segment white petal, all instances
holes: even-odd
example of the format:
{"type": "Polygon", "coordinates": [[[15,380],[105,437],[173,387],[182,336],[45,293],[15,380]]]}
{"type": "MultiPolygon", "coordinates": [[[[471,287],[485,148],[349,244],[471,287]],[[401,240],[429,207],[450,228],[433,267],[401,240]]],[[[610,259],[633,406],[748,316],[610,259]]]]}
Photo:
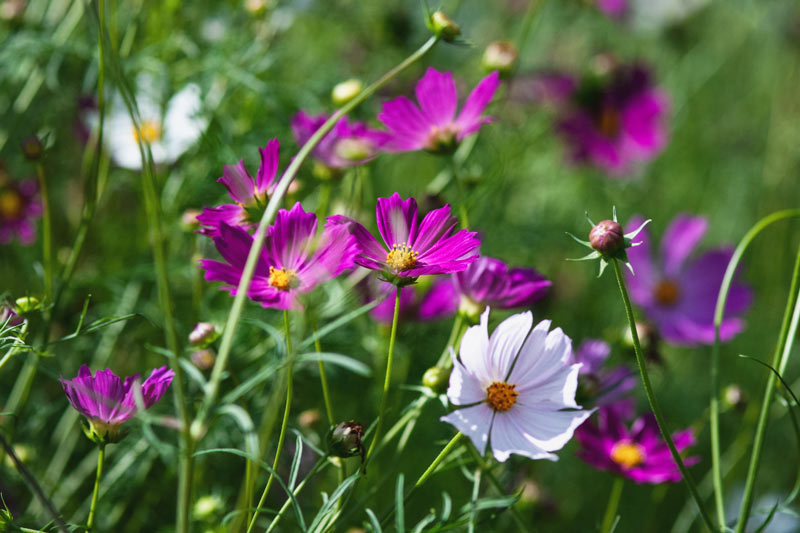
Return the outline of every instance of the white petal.
{"type": "Polygon", "coordinates": [[[105,122],[105,136],[110,154],[115,163],[122,167],[137,170],[141,168],[141,157],[135,135],[135,129],[132,121],[124,108],[114,107],[112,112],[105,122]]]}
{"type": "Polygon", "coordinates": [[[203,117],[198,116],[202,106],[200,97],[201,93],[200,87],[194,84],[189,84],[171,98],[168,104],[164,124],[164,135],[163,139],[167,157],[170,161],[174,161],[190,147],[200,137],[207,126],[207,120],[203,117]]]}
{"type": "Polygon", "coordinates": [[[489,341],[488,332],[488,319],[489,309],[487,308],[481,316],[481,321],[479,325],[473,326],[467,329],[461,340],[459,355],[461,362],[466,369],[481,380],[488,380],[491,384],[492,377],[489,372],[487,362],[489,341]]]}
{"type": "Polygon", "coordinates": [[[516,406],[506,413],[507,417],[520,433],[524,434],[525,438],[537,446],[548,451],[560,450],[572,437],[575,430],[593,411],[562,411],[533,408],[521,406],[518,410],[516,406]]]}
{"type": "Polygon", "coordinates": [[[488,440],[488,434],[492,419],[493,410],[483,403],[472,407],[457,410],[447,415],[440,418],[440,420],[454,425],[460,432],[469,437],[476,448],[482,456],[485,451],[488,440]]]}
{"type": "Polygon", "coordinates": [[[507,376],[513,362],[516,358],[532,326],[532,313],[529,311],[511,316],[498,325],[492,334],[489,343],[489,365],[493,372],[492,381],[506,381],[507,376]]]}
{"type": "Polygon", "coordinates": [[[453,405],[464,405],[482,401],[486,399],[487,393],[486,388],[492,383],[487,383],[483,382],[474,376],[470,371],[466,369],[457,361],[455,361],[450,377],[447,393],[448,398],[453,405]]]}
{"type": "Polygon", "coordinates": [[[513,418],[511,411],[504,413],[497,413],[492,427],[491,438],[491,445],[494,457],[501,462],[506,461],[511,454],[515,454],[525,456],[535,460],[538,459],[546,459],[556,461],[558,458],[525,437],[521,431],[514,425],[513,418]]]}
{"type": "Polygon", "coordinates": [[[545,335],[550,325],[550,321],[541,321],[534,329],[523,346],[509,382],[521,387],[535,380],[543,380],[552,375],[565,366],[565,363],[571,355],[571,341],[559,327],[545,335]]]}
{"type": "Polygon", "coordinates": [[[515,390],[520,394],[516,403],[529,407],[534,407],[541,402],[548,402],[561,408],[579,408],[574,399],[577,389],[579,372],[582,364],[565,366],[545,378],[536,377],[532,380],[517,386],[515,390]]]}

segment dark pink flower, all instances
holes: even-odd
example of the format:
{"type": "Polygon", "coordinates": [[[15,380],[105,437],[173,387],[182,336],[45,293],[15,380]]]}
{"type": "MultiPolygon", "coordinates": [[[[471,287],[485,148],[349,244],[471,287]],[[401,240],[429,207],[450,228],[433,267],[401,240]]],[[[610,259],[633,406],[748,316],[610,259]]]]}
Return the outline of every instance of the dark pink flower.
{"type": "MultiPolygon", "coordinates": [[[[665,231],[657,259],[646,227],[633,241],[642,243],[627,250],[628,259],[636,274],[625,273],[632,300],[642,308],[650,321],[655,324],[664,339],[675,344],[683,345],[710,344],[714,341],[713,318],[718,294],[727,265],[733,252],[732,247],[722,247],[709,251],[690,261],[693,251],[706,232],[708,225],[707,219],[679,213],[665,231]]],[[[735,280],[728,295],[725,316],[720,329],[720,335],[723,342],[729,340],[742,330],[744,322],[738,315],[743,314],[751,303],[752,295],[750,289],[735,280]]],[[[629,223],[628,229],[636,227],[643,221],[635,216],[629,223]]]]}
{"type": "Polygon", "coordinates": [[[421,275],[446,274],[463,270],[478,257],[480,243],[474,232],[456,229],[458,223],[456,217],[452,216],[449,205],[431,211],[419,222],[416,202],[412,197],[405,201],[395,192],[390,198],[378,198],[376,211],[378,230],[383,240],[383,245],[363,226],[355,220],[339,215],[329,218],[329,225],[343,225],[355,236],[359,251],[354,263],[366,268],[383,271],[388,278],[415,278],[421,275]]]}
{"type": "Polygon", "coordinates": [[[0,244],[9,244],[16,236],[21,244],[30,246],[36,239],[36,229],[35,220],[42,216],[42,208],[37,181],[30,179],[26,179],[19,181],[12,181],[0,162],[0,244]]]}
{"type": "Polygon", "coordinates": [[[276,139],[271,139],[260,152],[261,160],[255,180],[249,173],[242,159],[235,165],[223,165],[223,176],[216,180],[226,187],[231,198],[235,203],[210,208],[206,207],[197,219],[203,226],[199,232],[212,237],[219,236],[219,226],[223,223],[233,226],[243,227],[247,230],[254,230],[260,217],[260,212],[266,205],[267,198],[274,188],[274,182],[279,162],[279,150],[280,142],[276,139]]]}
{"type": "MultiPolygon", "coordinates": [[[[602,470],[606,470],[640,483],[658,484],[668,482],[677,482],[681,480],[681,474],[666,443],[662,438],[654,416],[650,412],[635,420],[629,430],[620,416],[620,411],[612,406],[600,409],[597,413],[597,425],[587,421],[576,430],[575,435],[581,446],[578,456],[593,467],[602,470]]],[[[676,449],[681,452],[696,442],[691,428],[672,434],[676,449]]],[[[699,457],[689,457],[682,460],[687,467],[699,463],[699,457]]]]}
{"type": "MultiPolygon", "coordinates": [[[[326,226],[320,237],[316,237],[317,221],[315,213],[306,213],[299,202],[290,211],[279,209],[274,225],[269,228],[248,292],[248,297],[266,307],[298,310],[303,308],[298,297],[311,291],[321,283],[337,276],[343,271],[353,267],[353,260],[357,252],[355,240],[344,225],[326,226]]],[[[235,295],[254,238],[240,227],[231,226],[223,222],[219,225],[219,234],[213,238],[214,243],[225,262],[207,259],[200,260],[201,267],[206,271],[205,278],[209,281],[221,281],[226,284],[221,288],[235,295]]]]}
{"type": "Polygon", "coordinates": [[[451,73],[442,73],[429,67],[421,80],[416,85],[416,95],[419,107],[403,95],[383,104],[383,110],[377,117],[391,132],[391,139],[385,149],[389,151],[400,152],[424,149],[435,152],[447,152],[453,150],[462,139],[478,131],[482,125],[490,121],[490,117],[482,116],[500,83],[499,75],[496,71],[483,78],[469,95],[460,113],[456,116],[458,97],[454,80],[451,73]]]}
{"type": "Polygon", "coordinates": [[[582,364],[579,375],[579,390],[578,394],[581,401],[590,405],[603,406],[617,403],[625,399],[636,386],[636,375],[627,367],[622,365],[608,369],[604,366],[612,350],[609,344],[599,339],[585,339],[574,353],[573,353],[571,363],[578,363],[582,364]]]}
{"type": "MultiPolygon", "coordinates": [[[[313,157],[328,168],[337,169],[363,164],[375,158],[384,144],[388,142],[389,136],[386,132],[370,129],[365,123],[356,121],[350,122],[347,117],[342,117],[328,134],[324,136],[317,146],[312,150],[313,157]]],[[[327,115],[310,116],[301,110],[292,118],[291,125],[292,134],[299,145],[304,145],[311,137],[328,119],[327,115]]]]}

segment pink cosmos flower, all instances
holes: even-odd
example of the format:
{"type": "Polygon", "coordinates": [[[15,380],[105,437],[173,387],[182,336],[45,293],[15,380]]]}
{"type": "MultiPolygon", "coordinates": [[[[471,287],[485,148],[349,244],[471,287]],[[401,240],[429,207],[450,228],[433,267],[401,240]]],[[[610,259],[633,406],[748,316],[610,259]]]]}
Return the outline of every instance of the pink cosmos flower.
{"type": "Polygon", "coordinates": [[[482,455],[489,444],[497,461],[505,461],[512,453],[535,459],[558,459],[552,452],[561,449],[571,438],[575,430],[592,412],[579,410],[575,400],[580,365],[568,363],[571,353],[571,340],[558,327],[550,332],[550,320],[542,321],[531,330],[533,319],[530,312],[513,315],[501,323],[489,337],[488,330],[489,308],[481,316],[480,325],[469,328],[463,337],[458,358],[454,356],[447,397],[457,409],[441,418],[469,437],[482,455]]]}
{"type": "MultiPolygon", "coordinates": [[[[662,438],[654,416],[649,413],[635,420],[629,430],[620,417],[620,411],[610,406],[598,411],[596,425],[590,422],[583,424],[576,432],[576,438],[582,446],[577,456],[595,468],[608,471],[632,480],[637,483],[648,483],[655,484],[681,481],[681,474],[666,443],[662,438]]],[[[672,434],[677,451],[682,452],[696,442],[691,428],[672,434]]],[[[682,460],[687,467],[699,463],[699,457],[689,457],[682,460]]]]}
{"type": "MultiPolygon", "coordinates": [[[[322,139],[312,151],[313,157],[328,168],[339,169],[363,164],[373,159],[378,155],[379,151],[389,140],[389,136],[386,132],[370,129],[365,123],[356,121],[350,122],[347,117],[342,117],[330,132],[326,135],[322,139]]],[[[291,120],[291,128],[293,136],[299,145],[304,145],[311,137],[328,119],[328,115],[311,116],[300,110],[291,120]]]]}
{"type": "Polygon", "coordinates": [[[481,126],[492,119],[483,114],[500,83],[499,73],[494,72],[482,79],[469,95],[460,113],[456,116],[458,97],[454,80],[451,73],[442,73],[429,67],[421,80],[416,85],[416,95],[419,107],[403,95],[383,104],[383,109],[377,118],[391,131],[391,139],[385,149],[392,152],[403,152],[423,149],[435,152],[448,152],[454,150],[460,141],[466,137],[477,132],[481,126]]]}
{"type": "Polygon", "coordinates": [[[236,203],[230,204],[224,204],[217,207],[206,207],[197,219],[203,227],[198,232],[211,237],[217,237],[219,233],[219,226],[223,223],[228,225],[241,227],[249,231],[254,230],[260,218],[260,212],[266,205],[267,198],[274,188],[279,161],[279,150],[280,144],[277,139],[271,139],[260,152],[261,160],[255,180],[249,173],[242,160],[236,165],[223,165],[223,176],[216,180],[226,187],[231,198],[236,203]]]}
{"type": "MultiPolygon", "coordinates": [[[[283,209],[279,210],[274,225],[269,228],[248,292],[248,297],[266,307],[299,310],[303,308],[299,298],[322,283],[339,275],[343,271],[353,267],[357,248],[355,240],[344,226],[327,224],[320,237],[316,236],[317,220],[315,213],[306,213],[299,202],[289,211],[283,209]]],[[[207,259],[200,260],[201,267],[206,271],[205,280],[225,282],[223,289],[235,295],[254,238],[240,227],[231,226],[222,221],[219,227],[219,234],[212,240],[225,262],[207,259]]]]}
{"type": "Polygon", "coordinates": [[[605,363],[611,352],[610,344],[598,339],[585,339],[573,354],[572,363],[582,364],[579,375],[579,396],[591,405],[602,406],[622,402],[636,386],[637,380],[633,372],[626,366],[622,365],[609,369],[605,368],[605,363]]]}
{"type": "MultiPolygon", "coordinates": [[[[707,252],[692,260],[692,253],[708,229],[708,221],[703,217],[694,217],[688,214],[678,214],[669,225],[661,241],[660,253],[655,261],[650,237],[646,227],[633,241],[642,243],[627,250],[628,259],[636,274],[625,273],[632,300],[642,308],[650,321],[655,324],[664,339],[678,345],[712,344],[714,340],[713,318],[718,294],[727,265],[733,252],[732,247],[722,247],[707,252]]],[[[724,318],[720,330],[721,340],[728,341],[743,329],[744,321],[738,316],[744,313],[751,303],[752,294],[749,288],[735,280],[728,295],[724,318]]],[[[642,222],[641,218],[635,217],[629,222],[628,229],[636,227],[642,222]]]]}
{"type": "Polygon", "coordinates": [[[378,199],[376,210],[378,230],[383,240],[383,245],[363,226],[355,220],[339,215],[328,218],[331,224],[346,226],[354,236],[358,245],[359,253],[354,262],[366,268],[383,271],[388,278],[404,278],[408,280],[423,275],[443,274],[461,271],[478,258],[480,243],[475,233],[464,230],[455,231],[458,221],[451,213],[449,205],[431,211],[419,223],[417,203],[412,197],[404,201],[397,192],[390,197],[378,199]]]}
{"type": "Polygon", "coordinates": [[[16,236],[22,245],[31,245],[36,239],[36,229],[35,220],[42,216],[42,205],[38,194],[39,190],[36,180],[26,179],[19,181],[13,181],[8,175],[0,161],[0,244],[9,244],[16,236]]]}

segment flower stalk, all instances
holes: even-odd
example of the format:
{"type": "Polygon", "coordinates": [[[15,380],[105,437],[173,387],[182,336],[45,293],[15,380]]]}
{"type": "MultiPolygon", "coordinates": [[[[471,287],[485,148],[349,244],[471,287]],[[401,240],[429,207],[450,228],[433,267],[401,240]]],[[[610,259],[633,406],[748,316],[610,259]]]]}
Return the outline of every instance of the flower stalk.
{"type": "Polygon", "coordinates": [[[616,475],[612,486],[608,502],[600,530],[603,533],[610,533],[612,532],[617,513],[618,508],[624,486],[624,478],[617,476],[616,475]]]}
{"type": "Polygon", "coordinates": [[[98,446],[98,457],[96,475],[92,496],[89,514],[87,522],[87,528],[90,532],[93,527],[96,511],[97,499],[98,501],[99,488],[102,475],[105,448],[105,444],[101,443],[98,446]]]}

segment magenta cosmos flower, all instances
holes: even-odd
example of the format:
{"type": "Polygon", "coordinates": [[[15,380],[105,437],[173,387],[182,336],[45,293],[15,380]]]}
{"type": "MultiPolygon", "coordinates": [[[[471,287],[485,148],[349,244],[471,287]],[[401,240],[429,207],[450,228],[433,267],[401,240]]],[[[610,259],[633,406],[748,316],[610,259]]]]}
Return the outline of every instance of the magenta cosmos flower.
{"type": "Polygon", "coordinates": [[[451,152],[462,139],[478,131],[482,125],[490,121],[490,117],[482,116],[500,83],[499,73],[494,72],[482,79],[469,95],[460,113],[456,116],[458,97],[454,80],[451,73],[442,73],[429,67],[422,79],[417,83],[416,94],[419,107],[403,96],[385,103],[378,118],[391,132],[391,139],[386,147],[387,151],[400,152],[424,149],[434,152],[451,152]]]}
{"type": "Polygon", "coordinates": [[[9,244],[16,236],[22,245],[30,245],[35,241],[36,233],[35,220],[42,216],[42,206],[38,193],[39,191],[37,181],[30,179],[18,181],[12,181],[0,162],[0,244],[9,244]]]}
{"type": "Polygon", "coordinates": [[[212,237],[219,236],[219,225],[223,223],[232,226],[240,226],[249,231],[254,230],[260,218],[260,213],[266,205],[267,198],[274,188],[274,182],[279,162],[279,150],[280,144],[277,139],[271,139],[260,152],[261,162],[254,180],[241,159],[237,165],[223,165],[223,176],[216,180],[225,186],[234,204],[224,204],[217,207],[206,207],[201,214],[197,216],[197,220],[203,226],[199,232],[212,237]]]}
{"type": "MultiPolygon", "coordinates": [[[[655,484],[681,481],[681,473],[673,458],[666,442],[662,439],[654,416],[649,413],[635,420],[629,430],[619,415],[620,411],[612,407],[599,409],[597,417],[597,425],[590,422],[584,424],[576,431],[576,437],[581,446],[578,456],[596,469],[609,471],[632,480],[637,483],[648,483],[655,484]]],[[[696,442],[691,428],[672,434],[676,449],[681,452],[696,442]]],[[[687,467],[699,462],[699,457],[689,457],[682,460],[687,467]]]]}
{"type": "MultiPolygon", "coordinates": [[[[352,267],[357,248],[354,238],[349,234],[346,227],[339,225],[327,226],[318,238],[316,234],[318,217],[313,213],[306,213],[299,202],[289,211],[283,209],[279,210],[274,225],[269,228],[248,292],[248,297],[266,307],[299,310],[303,308],[299,300],[300,296],[311,291],[321,283],[337,276],[343,271],[352,267]]],[[[223,223],[219,225],[219,235],[213,238],[215,246],[226,262],[207,259],[200,260],[201,267],[206,271],[205,280],[225,282],[223,289],[235,295],[254,238],[241,228],[223,223]]]]}
{"type": "MultiPolygon", "coordinates": [[[[342,117],[328,134],[324,136],[317,146],[312,150],[312,154],[315,159],[325,166],[332,169],[340,169],[365,163],[375,158],[381,148],[389,139],[389,135],[385,132],[368,128],[365,123],[356,121],[350,122],[347,117],[342,117]]],[[[299,145],[304,145],[311,137],[328,119],[328,115],[311,116],[300,110],[292,119],[291,124],[292,134],[299,145]]]]}
{"type": "Polygon", "coordinates": [[[552,452],[561,449],[571,438],[576,428],[590,415],[590,411],[581,411],[575,400],[580,365],[569,363],[572,342],[558,327],[550,332],[550,321],[542,321],[532,329],[533,318],[530,312],[513,315],[501,323],[489,337],[488,330],[489,308],[481,316],[480,325],[469,328],[463,337],[458,358],[454,357],[447,395],[451,403],[460,408],[441,418],[469,437],[482,455],[489,444],[497,461],[505,461],[512,453],[535,459],[558,459],[552,452]]]}
{"type": "Polygon", "coordinates": [[[120,433],[120,426],[137,413],[136,388],[139,388],[144,409],[148,409],[162,397],[171,383],[175,373],[166,366],[154,369],[146,380],[139,385],[140,375],[136,374],[125,378],[124,382],[109,369],[97,371],[94,376],[88,366],[84,365],[79,370],[77,377],[71,380],[60,379],[64,391],[71,405],[81,414],[88,418],[91,428],[90,438],[104,442],[115,442],[124,435],[120,433]]]}
{"type": "Polygon", "coordinates": [[[404,278],[408,281],[421,275],[445,274],[463,270],[478,257],[480,243],[475,233],[464,230],[455,231],[458,221],[451,213],[449,205],[431,211],[419,223],[417,203],[412,197],[404,201],[397,192],[390,197],[378,199],[376,210],[378,230],[383,240],[383,245],[363,226],[353,219],[340,215],[329,217],[330,224],[346,226],[354,236],[358,245],[359,253],[355,260],[356,264],[370,269],[383,271],[388,279],[401,282],[397,278],[404,278]]]}
{"type": "MultiPolygon", "coordinates": [[[[682,345],[711,344],[714,340],[713,318],[718,294],[727,265],[733,252],[731,247],[723,247],[709,251],[692,260],[688,259],[708,229],[707,219],[679,213],[670,223],[661,241],[660,252],[655,260],[649,235],[646,227],[633,241],[642,243],[627,250],[628,258],[636,275],[625,272],[632,300],[642,308],[650,321],[655,324],[663,338],[672,343],[682,345]]],[[[725,316],[720,329],[720,335],[723,342],[729,340],[743,329],[744,321],[736,315],[744,314],[752,299],[751,290],[735,280],[728,295],[725,316]]],[[[643,220],[636,217],[629,222],[628,228],[637,227],[643,220]]]]}
{"type": "Polygon", "coordinates": [[[592,405],[599,406],[612,404],[620,401],[627,397],[636,386],[637,379],[633,372],[627,367],[622,365],[612,368],[605,368],[605,364],[611,352],[610,344],[598,339],[585,339],[574,353],[571,362],[582,365],[579,374],[579,384],[578,395],[581,400],[592,405]]]}

